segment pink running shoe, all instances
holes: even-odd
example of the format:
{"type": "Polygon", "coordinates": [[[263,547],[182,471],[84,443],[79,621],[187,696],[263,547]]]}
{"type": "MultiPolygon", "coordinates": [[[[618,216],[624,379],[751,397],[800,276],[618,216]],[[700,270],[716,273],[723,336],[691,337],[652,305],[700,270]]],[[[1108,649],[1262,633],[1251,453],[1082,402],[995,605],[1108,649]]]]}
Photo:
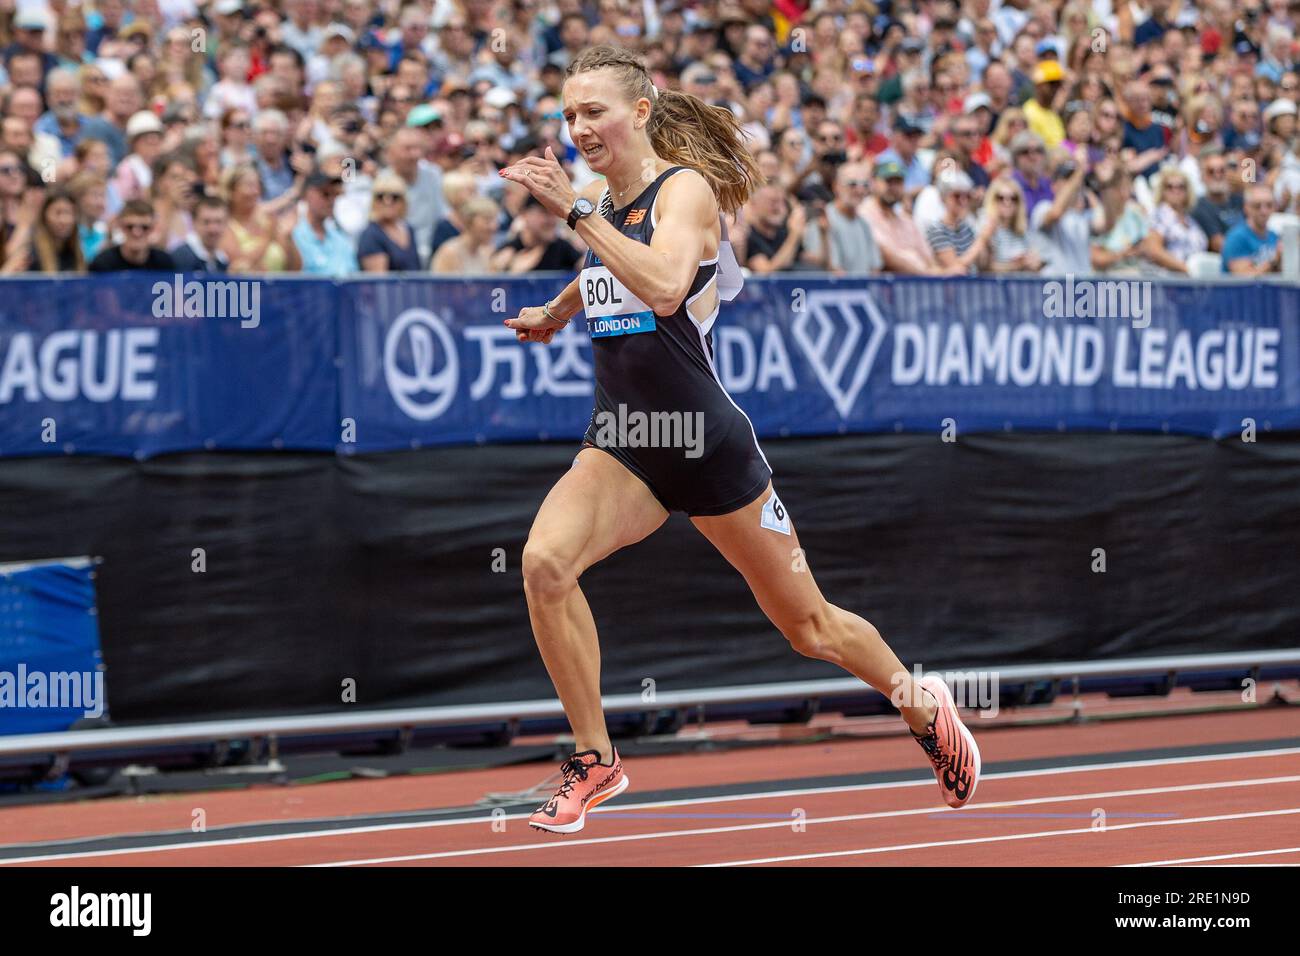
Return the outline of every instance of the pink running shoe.
{"type": "Polygon", "coordinates": [[[576,833],[584,828],[586,812],[623,792],[630,785],[615,748],[612,766],[599,763],[599,752],[594,750],[573,754],[562,764],[563,782],[552,797],[530,817],[529,825],[538,829],[556,833],[576,833]]]}
{"type": "Polygon", "coordinates": [[[953,698],[945,681],[937,675],[927,675],[918,683],[935,697],[938,707],[935,719],[927,726],[925,735],[911,734],[924,750],[932,764],[946,803],[955,808],[963,806],[973,798],[978,783],[981,767],[980,753],[973,736],[961,720],[953,698]]]}

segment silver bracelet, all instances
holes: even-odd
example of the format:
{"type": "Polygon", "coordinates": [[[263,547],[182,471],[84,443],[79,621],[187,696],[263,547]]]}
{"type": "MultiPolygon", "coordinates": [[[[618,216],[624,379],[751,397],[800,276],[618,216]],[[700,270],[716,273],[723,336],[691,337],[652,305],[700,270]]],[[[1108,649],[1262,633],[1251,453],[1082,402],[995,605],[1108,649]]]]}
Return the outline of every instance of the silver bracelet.
{"type": "Polygon", "coordinates": [[[561,322],[566,326],[571,319],[561,319],[550,312],[549,307],[549,300],[543,304],[543,312],[545,316],[553,321],[561,322]]]}

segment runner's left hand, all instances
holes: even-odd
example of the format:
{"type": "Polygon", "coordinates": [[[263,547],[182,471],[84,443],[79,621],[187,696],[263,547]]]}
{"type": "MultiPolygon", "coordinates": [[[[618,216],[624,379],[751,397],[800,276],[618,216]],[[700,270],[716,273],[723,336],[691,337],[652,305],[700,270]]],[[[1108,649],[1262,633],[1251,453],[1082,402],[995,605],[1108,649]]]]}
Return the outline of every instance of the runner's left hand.
{"type": "Polygon", "coordinates": [[[556,158],[551,147],[546,146],[545,157],[528,156],[505,168],[498,171],[503,178],[522,184],[547,210],[557,217],[567,217],[577,196],[567,175],[556,158]]]}

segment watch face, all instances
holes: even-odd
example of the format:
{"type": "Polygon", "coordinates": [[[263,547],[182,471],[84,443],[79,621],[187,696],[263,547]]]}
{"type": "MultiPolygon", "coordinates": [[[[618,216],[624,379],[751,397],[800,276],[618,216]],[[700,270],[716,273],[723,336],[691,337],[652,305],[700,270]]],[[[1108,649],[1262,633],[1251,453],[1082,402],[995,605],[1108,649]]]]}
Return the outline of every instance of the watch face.
{"type": "Polygon", "coordinates": [[[589,214],[594,211],[594,206],[592,202],[584,197],[576,200],[575,207],[579,213],[584,215],[589,214]]]}

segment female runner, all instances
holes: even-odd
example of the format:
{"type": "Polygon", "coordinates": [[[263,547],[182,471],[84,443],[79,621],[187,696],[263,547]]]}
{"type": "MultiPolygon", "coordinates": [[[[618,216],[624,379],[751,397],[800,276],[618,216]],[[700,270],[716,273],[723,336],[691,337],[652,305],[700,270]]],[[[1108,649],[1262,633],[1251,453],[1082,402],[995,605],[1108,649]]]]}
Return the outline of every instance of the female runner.
{"type": "Polygon", "coordinates": [[[958,808],[973,798],[980,773],[980,755],[944,681],[934,674],[915,682],[870,622],[825,600],[808,570],[791,558],[800,545],[791,518],[772,487],[770,470],[747,416],[733,403],[714,372],[711,330],[722,301],[734,298],[743,281],[719,211],[736,212],[758,184],[759,174],[732,114],[682,92],[657,90],[640,61],[623,49],[598,45],[571,61],[563,89],[563,110],[573,141],[592,170],[604,176],[578,195],[549,147],[544,157],[526,157],[499,174],[526,187],[551,213],[566,220],[589,247],[580,275],[554,300],[504,321],[522,340],[546,343],[580,311],[584,311],[594,353],[596,409],[573,465],[548,493],[533,523],[523,554],[524,589],[535,639],[575,736],[575,751],[562,765],[563,783],[530,820],[532,827],[565,834],[583,829],[586,811],[625,790],[629,781],[607,731],[600,699],[598,638],[591,611],[577,581],[588,567],[657,530],[673,509],[686,512],[695,526],[745,578],[761,608],[798,653],[837,664],[891,698],[930,760],[947,804],[958,808]],[[612,438],[607,423],[632,420],[631,412],[703,414],[703,453],[612,438]]]}

